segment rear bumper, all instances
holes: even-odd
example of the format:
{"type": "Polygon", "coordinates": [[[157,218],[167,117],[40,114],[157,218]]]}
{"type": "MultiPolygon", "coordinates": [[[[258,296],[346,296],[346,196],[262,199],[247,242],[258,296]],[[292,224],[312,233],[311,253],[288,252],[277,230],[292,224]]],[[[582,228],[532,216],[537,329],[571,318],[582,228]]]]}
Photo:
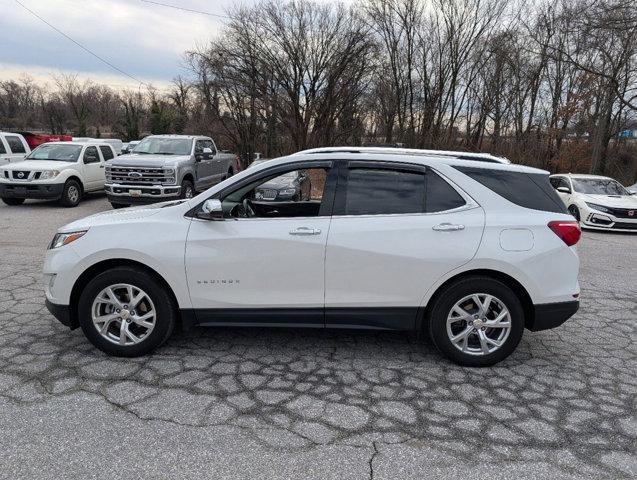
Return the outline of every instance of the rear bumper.
{"type": "Polygon", "coordinates": [[[69,328],[74,329],[78,327],[77,322],[72,319],[71,316],[70,307],[67,305],[61,305],[55,304],[46,299],[45,302],[46,307],[53,316],[61,323],[69,328]]]}
{"type": "Polygon", "coordinates": [[[542,304],[538,304],[534,305],[534,315],[532,319],[527,319],[526,328],[532,331],[540,331],[555,328],[561,325],[578,311],[579,307],[579,301],[569,301],[565,302],[542,304]]]}
{"type": "Polygon", "coordinates": [[[0,197],[7,198],[40,199],[59,199],[62,195],[64,187],[64,184],[45,184],[23,183],[0,183],[0,197]]]}

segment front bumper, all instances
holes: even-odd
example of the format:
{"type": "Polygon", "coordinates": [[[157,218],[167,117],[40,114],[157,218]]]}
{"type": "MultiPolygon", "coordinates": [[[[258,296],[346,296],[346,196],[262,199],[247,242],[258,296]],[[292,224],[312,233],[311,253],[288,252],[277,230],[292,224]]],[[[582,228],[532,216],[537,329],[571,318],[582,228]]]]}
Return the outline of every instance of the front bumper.
{"type": "Polygon", "coordinates": [[[105,190],[109,202],[119,204],[131,205],[134,204],[144,204],[155,203],[180,198],[182,188],[178,185],[172,185],[168,186],[162,185],[146,185],[142,186],[118,184],[105,184],[105,190]]]}
{"type": "Polygon", "coordinates": [[[561,325],[578,311],[579,307],[579,301],[568,301],[555,303],[539,304],[534,305],[534,314],[532,318],[527,319],[526,324],[526,328],[532,331],[540,331],[555,328],[561,325]]]}
{"type": "Polygon", "coordinates": [[[55,304],[50,301],[46,298],[45,303],[46,307],[53,316],[61,323],[71,329],[74,329],[78,327],[77,319],[73,318],[71,314],[71,308],[67,305],[61,305],[55,304]]]}
{"type": "Polygon", "coordinates": [[[38,199],[59,199],[62,195],[64,187],[64,184],[60,184],[50,183],[51,184],[41,183],[24,182],[22,183],[0,183],[0,197],[7,198],[38,199]]]}
{"type": "Polygon", "coordinates": [[[637,232],[637,209],[634,217],[617,217],[610,213],[600,212],[596,210],[590,210],[586,217],[581,220],[581,228],[603,231],[637,232]]]}

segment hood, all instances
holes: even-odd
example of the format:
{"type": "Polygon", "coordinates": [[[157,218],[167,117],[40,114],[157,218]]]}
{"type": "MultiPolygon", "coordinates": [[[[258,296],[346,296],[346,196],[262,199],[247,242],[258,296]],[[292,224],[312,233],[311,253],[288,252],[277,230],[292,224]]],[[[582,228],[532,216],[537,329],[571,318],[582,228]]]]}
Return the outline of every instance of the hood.
{"type": "Polygon", "coordinates": [[[75,221],[64,226],[59,229],[60,232],[67,232],[87,229],[93,226],[99,226],[111,224],[122,223],[147,218],[158,213],[164,208],[183,203],[186,200],[174,200],[165,202],[106,211],[91,215],[75,221]]]}
{"type": "Polygon", "coordinates": [[[37,171],[52,170],[60,170],[77,164],[77,162],[71,162],[48,160],[25,160],[8,164],[2,165],[2,169],[12,171],[29,171],[33,170],[37,171]]]}
{"type": "Polygon", "coordinates": [[[191,156],[189,155],[166,155],[144,154],[137,154],[133,153],[129,154],[121,155],[107,162],[107,165],[118,166],[151,167],[160,167],[171,166],[181,162],[190,160],[191,156]]]}
{"type": "Polygon", "coordinates": [[[637,208],[637,196],[627,196],[597,195],[589,194],[585,194],[581,196],[586,201],[608,207],[615,208],[637,208]]]}

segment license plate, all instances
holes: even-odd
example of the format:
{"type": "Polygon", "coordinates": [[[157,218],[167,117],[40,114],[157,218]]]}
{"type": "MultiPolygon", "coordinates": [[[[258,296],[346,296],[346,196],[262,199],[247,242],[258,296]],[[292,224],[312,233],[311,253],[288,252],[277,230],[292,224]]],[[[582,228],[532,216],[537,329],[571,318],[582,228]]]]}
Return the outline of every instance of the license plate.
{"type": "Polygon", "coordinates": [[[129,192],[130,195],[134,197],[138,197],[142,195],[142,190],[138,189],[130,189],[129,192]]]}

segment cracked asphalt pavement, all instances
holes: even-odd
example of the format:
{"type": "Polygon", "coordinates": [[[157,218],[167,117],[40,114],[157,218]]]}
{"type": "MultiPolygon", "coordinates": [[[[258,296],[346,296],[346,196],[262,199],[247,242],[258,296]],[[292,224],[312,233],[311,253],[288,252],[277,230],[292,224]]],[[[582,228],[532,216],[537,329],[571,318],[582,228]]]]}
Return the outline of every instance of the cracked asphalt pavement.
{"type": "Polygon", "coordinates": [[[92,197],[73,210],[49,203],[29,202],[19,207],[0,207],[0,478],[284,478],[359,479],[434,478],[515,479],[636,478],[637,468],[637,235],[585,233],[580,244],[582,304],[576,316],[556,330],[534,333],[526,332],[516,354],[491,369],[460,368],[442,359],[428,342],[400,333],[247,329],[196,329],[187,333],[178,332],[153,356],[133,360],[109,358],[88,344],[80,330],[68,331],[46,311],[41,284],[41,266],[47,245],[59,225],[110,207],[103,197],[92,197]]]}

